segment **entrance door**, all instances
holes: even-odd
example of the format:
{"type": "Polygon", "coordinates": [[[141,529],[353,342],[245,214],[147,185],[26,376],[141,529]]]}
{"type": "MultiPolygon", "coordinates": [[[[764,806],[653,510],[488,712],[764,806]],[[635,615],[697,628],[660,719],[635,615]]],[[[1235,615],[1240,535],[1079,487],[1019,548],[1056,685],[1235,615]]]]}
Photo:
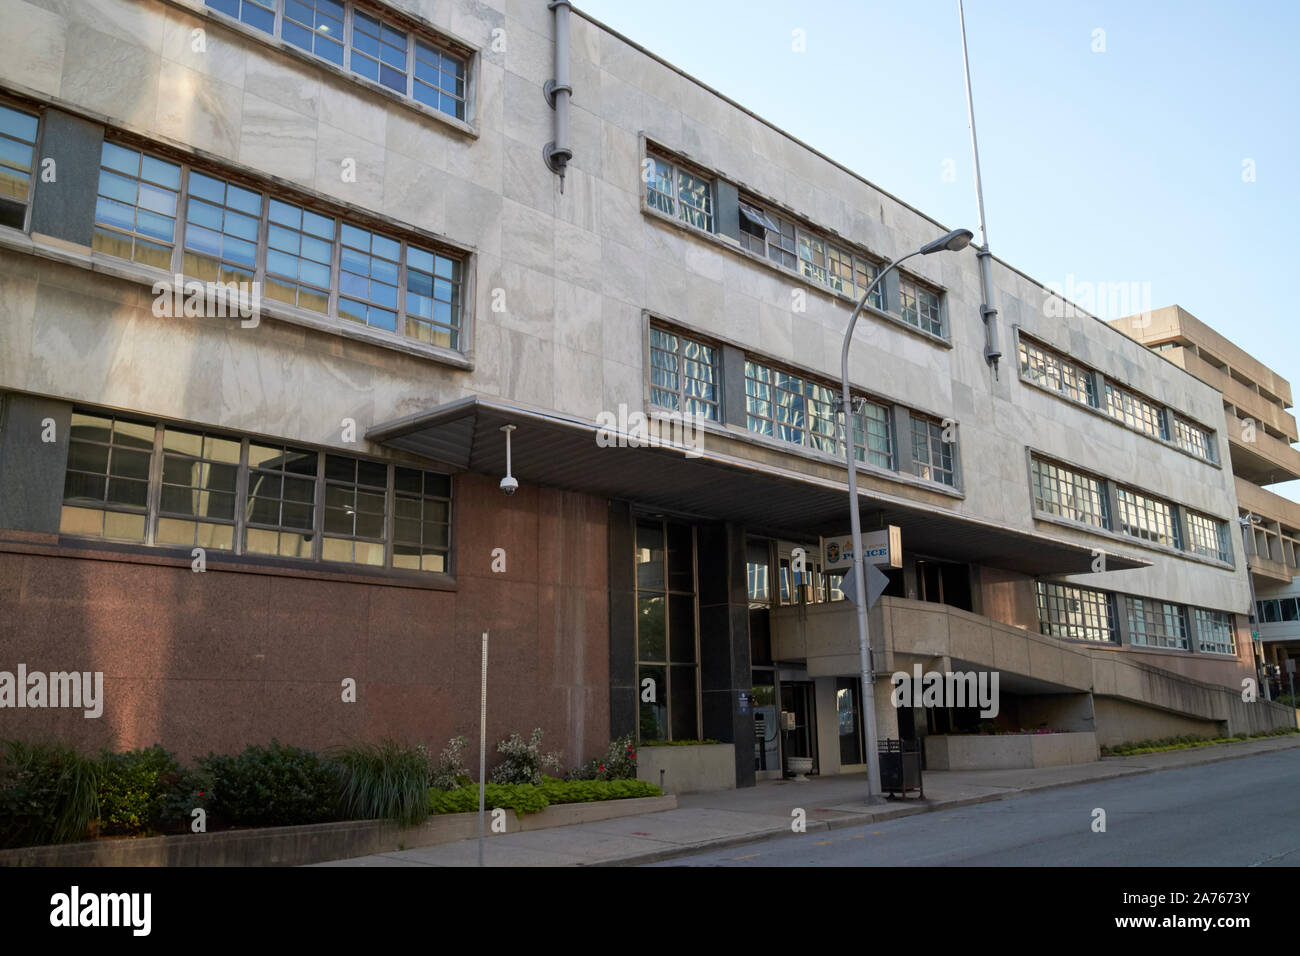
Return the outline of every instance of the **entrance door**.
{"type": "Polygon", "coordinates": [[[812,773],[818,773],[814,686],[812,681],[800,682],[781,682],[783,751],[786,757],[810,757],[813,761],[812,773]]]}

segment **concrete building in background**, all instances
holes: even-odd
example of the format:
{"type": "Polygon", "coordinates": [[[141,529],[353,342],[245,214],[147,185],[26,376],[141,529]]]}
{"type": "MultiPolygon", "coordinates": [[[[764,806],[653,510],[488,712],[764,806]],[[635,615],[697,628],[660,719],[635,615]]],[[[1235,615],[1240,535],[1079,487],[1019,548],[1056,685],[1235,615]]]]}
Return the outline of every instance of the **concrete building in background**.
{"type": "Polygon", "coordinates": [[[1256,595],[1262,658],[1275,691],[1288,689],[1285,665],[1287,658],[1300,657],[1300,590],[1295,580],[1300,570],[1300,504],[1267,489],[1269,485],[1300,479],[1300,451],[1292,446],[1300,438],[1292,408],[1291,387],[1288,380],[1178,306],[1169,306],[1141,315],[1114,320],[1111,324],[1222,393],[1227,433],[1240,518],[1252,521],[1249,531],[1243,522],[1239,530],[1256,595]]]}
{"type": "MultiPolygon", "coordinates": [[[[855,629],[826,540],[848,532],[844,420],[834,400],[848,312],[884,263],[947,232],[939,223],[576,10],[570,18],[568,130],[547,101],[564,17],[542,0],[86,0],[1,0],[0,118],[0,670],[103,672],[103,717],[34,706],[3,715],[6,735],[60,737],[82,746],[163,744],[185,756],[278,739],[313,748],[386,735],[438,746],[478,722],[480,635],[490,633],[489,738],[540,726],[572,766],[627,732],[643,742],[715,739],[737,786],[807,757],[820,774],[861,768],[865,760],[855,629]],[[562,180],[542,158],[566,135],[571,156],[562,180]],[[517,493],[503,494],[508,440],[517,493]]],[[[896,567],[871,617],[880,735],[923,739],[991,729],[1070,731],[1084,760],[1106,743],[1174,734],[1268,730],[1294,719],[1284,707],[1241,700],[1250,662],[1247,565],[1231,529],[1239,510],[1220,393],[1001,261],[991,270],[1004,354],[997,369],[986,363],[976,250],[913,259],[884,281],[854,334],[852,427],[865,531],[899,528],[896,567]],[[890,673],[913,670],[1000,675],[998,715],[970,707],[891,705],[890,673]]]]}

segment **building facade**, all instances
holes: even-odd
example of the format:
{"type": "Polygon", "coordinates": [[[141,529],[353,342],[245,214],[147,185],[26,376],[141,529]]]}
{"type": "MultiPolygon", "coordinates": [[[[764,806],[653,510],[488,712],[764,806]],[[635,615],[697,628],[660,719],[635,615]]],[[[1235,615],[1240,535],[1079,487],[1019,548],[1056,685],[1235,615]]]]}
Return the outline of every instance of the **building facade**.
{"type": "Polygon", "coordinates": [[[1273,696],[1289,688],[1285,661],[1300,655],[1300,589],[1294,582],[1300,566],[1300,505],[1268,489],[1269,485],[1300,479],[1300,452],[1292,446],[1298,439],[1289,381],[1177,305],[1115,320],[1111,324],[1221,392],[1239,510],[1239,532],[1256,596],[1256,624],[1260,639],[1259,652],[1273,696]]]}
{"type": "Polygon", "coordinates": [[[848,531],[845,432],[852,431],[865,529],[899,528],[902,555],[872,619],[880,735],[913,737],[979,729],[969,710],[893,707],[888,674],[913,667],[1001,674],[1002,704],[991,728],[1093,732],[1099,742],[1278,726],[1283,709],[1242,703],[1241,680],[1252,672],[1245,556],[1231,530],[1238,509],[1219,392],[999,261],[991,268],[1002,362],[988,364],[975,249],[918,258],[885,276],[854,333],[851,429],[834,403],[847,314],[887,262],[943,234],[947,228],[567,5],[499,0],[0,0],[7,31],[0,39],[0,394],[0,667],[104,673],[103,717],[35,707],[5,713],[12,735],[54,734],[86,746],[165,744],[185,756],[271,739],[315,747],[386,735],[438,745],[477,722],[481,634],[489,633],[489,736],[540,727],[573,765],[617,736],[733,743],[739,786],[805,755],[825,774],[865,762],[855,631],[820,542],[848,531]]]}

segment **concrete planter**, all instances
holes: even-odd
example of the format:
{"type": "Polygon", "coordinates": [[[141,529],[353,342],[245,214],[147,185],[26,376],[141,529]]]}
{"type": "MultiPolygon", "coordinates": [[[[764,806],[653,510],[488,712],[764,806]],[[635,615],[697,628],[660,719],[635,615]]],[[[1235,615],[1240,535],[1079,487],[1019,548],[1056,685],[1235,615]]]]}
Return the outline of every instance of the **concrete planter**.
{"type": "Polygon", "coordinates": [[[736,788],[735,752],[734,745],[729,743],[674,746],[640,746],[637,750],[637,778],[663,788],[665,794],[713,791],[736,788]]]}
{"type": "Polygon", "coordinates": [[[1095,733],[1079,733],[1049,734],[963,735],[938,735],[924,737],[927,770],[947,770],[1029,769],[1092,762],[1100,758],[1095,733]]]}
{"type": "MultiPolygon", "coordinates": [[[[146,838],[116,838],[69,844],[0,850],[0,866],[296,866],[455,842],[477,837],[478,813],[436,815],[419,827],[401,828],[382,821],[353,821],[315,825],[268,828],[146,838]]],[[[664,796],[557,805],[523,817],[506,810],[506,833],[549,828],[677,808],[676,796],[664,796]]]]}

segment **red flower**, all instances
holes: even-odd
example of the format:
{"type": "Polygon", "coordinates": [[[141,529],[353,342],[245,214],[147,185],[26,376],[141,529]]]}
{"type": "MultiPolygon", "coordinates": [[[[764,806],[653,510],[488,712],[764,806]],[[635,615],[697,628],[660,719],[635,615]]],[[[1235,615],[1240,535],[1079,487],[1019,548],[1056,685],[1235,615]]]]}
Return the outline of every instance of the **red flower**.
{"type": "Polygon", "coordinates": [[[603,764],[598,766],[600,767],[598,768],[600,771],[604,771],[605,770],[605,766],[603,764]]]}

